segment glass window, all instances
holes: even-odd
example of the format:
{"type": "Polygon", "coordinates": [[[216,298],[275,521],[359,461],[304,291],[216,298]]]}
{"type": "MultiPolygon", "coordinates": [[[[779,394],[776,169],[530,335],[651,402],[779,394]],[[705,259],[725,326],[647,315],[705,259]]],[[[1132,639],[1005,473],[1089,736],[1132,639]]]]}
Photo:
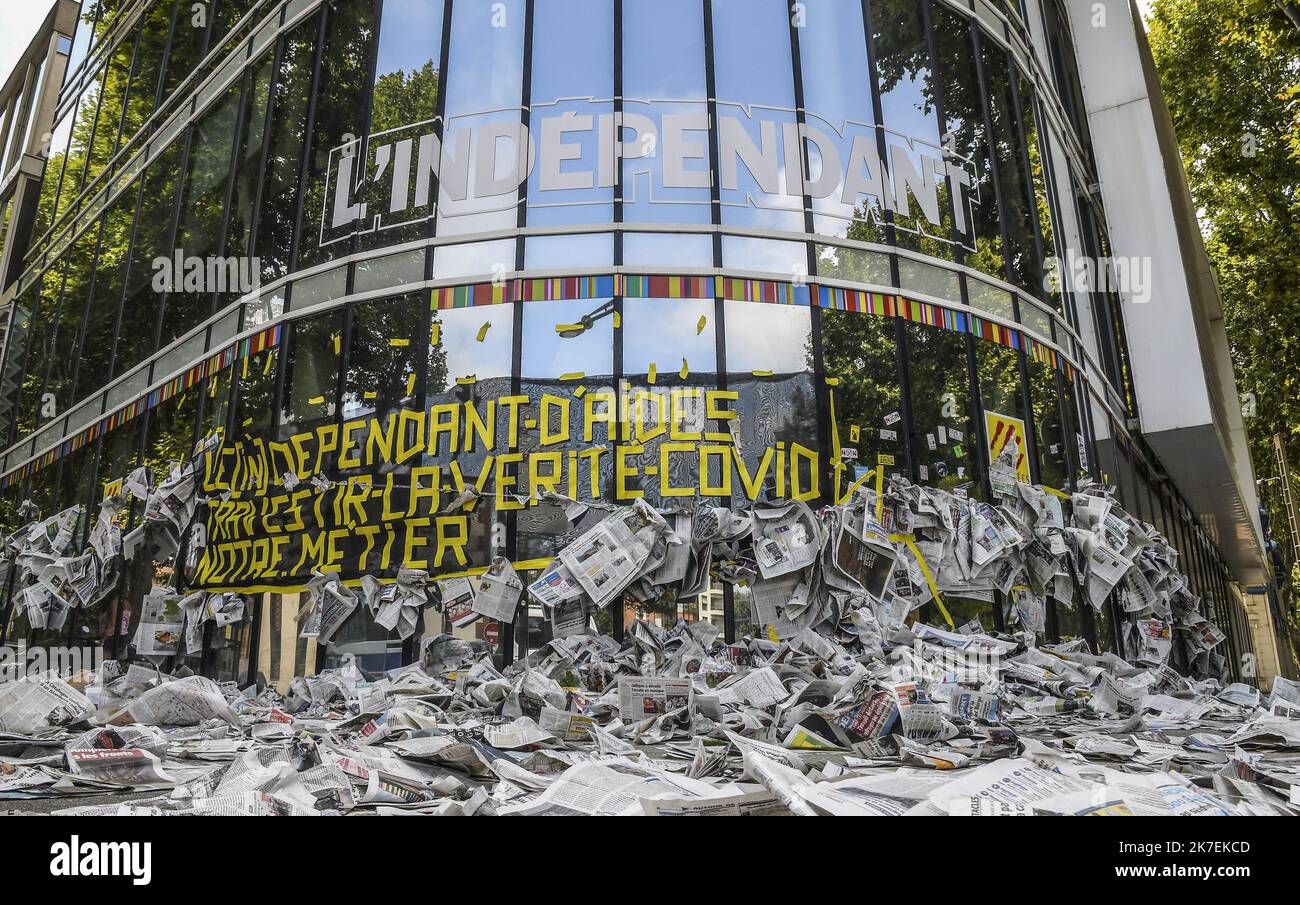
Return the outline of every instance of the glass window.
{"type": "Polygon", "coordinates": [[[566,270],[572,272],[610,267],[613,263],[614,243],[612,234],[584,234],[575,236],[534,236],[527,238],[525,248],[525,270],[566,270]]]}
{"type": "MultiPolygon", "coordinates": [[[[104,216],[97,255],[95,281],[86,310],[85,333],[81,346],[74,399],[81,399],[108,384],[123,292],[123,275],[129,246],[137,192],[133,185],[117,198],[104,216]]],[[[135,329],[131,323],[127,329],[135,329]]]]}
{"type": "Polygon", "coordinates": [[[54,220],[61,218],[77,199],[85,182],[85,170],[95,130],[95,124],[99,106],[103,76],[102,73],[84,89],[79,99],[74,113],[69,114],[73,119],[63,177],[57,200],[57,208],[54,220]]]}
{"type": "Polygon", "coordinates": [[[1007,237],[1006,257],[1009,269],[1007,280],[1035,295],[1042,291],[1043,279],[1042,265],[1037,252],[1034,223],[1036,216],[1032,183],[1024,162],[1024,148],[1018,131],[1017,108],[1013,101],[1011,81],[1012,75],[1008,54],[988,40],[981,45],[994,147],[997,157],[998,181],[1001,187],[1002,211],[1007,237]]]}
{"type": "MultiPolygon", "coordinates": [[[[614,84],[613,47],[613,3],[608,0],[534,0],[530,94],[530,134],[538,147],[553,151],[539,156],[539,164],[528,177],[528,225],[607,222],[613,220],[614,174],[602,151],[613,140],[612,127],[614,84]]],[[[637,139],[628,137],[633,148],[637,139]]]]}
{"type": "MultiPolygon", "coordinates": [[[[472,410],[483,425],[481,433],[475,426],[472,444],[453,444],[443,436],[433,444],[432,453],[422,457],[422,465],[446,468],[455,462],[465,486],[483,486],[483,495],[469,513],[469,542],[465,548],[467,567],[488,565],[495,550],[504,552],[504,533],[500,528],[497,499],[498,458],[514,451],[510,446],[508,406],[501,401],[511,395],[514,304],[501,304],[470,308],[450,308],[433,311],[426,382],[426,402],[436,419],[447,419],[461,426],[460,437],[463,442],[466,427],[460,422],[472,410]]],[[[482,638],[488,620],[480,619],[471,626],[454,630],[457,637],[482,638]]],[[[455,495],[455,479],[444,476],[439,478],[445,492],[455,495]]],[[[519,487],[501,483],[502,492],[517,492],[519,487]]]]}
{"type": "Polygon", "coordinates": [[[854,185],[813,197],[814,225],[816,233],[873,242],[885,242],[882,173],[870,82],[870,69],[860,4],[825,0],[803,4],[803,16],[796,17],[806,122],[815,140],[805,144],[812,181],[816,182],[824,171],[834,175],[833,187],[838,188],[845,163],[851,168],[854,185]]]}
{"type": "Polygon", "coordinates": [[[262,176],[263,183],[253,244],[262,267],[262,282],[271,282],[288,273],[295,218],[298,207],[298,186],[316,42],[320,24],[318,14],[296,26],[282,42],[271,112],[269,145],[262,176]]]}
{"type": "Polygon", "coordinates": [[[350,238],[356,226],[354,221],[340,221],[334,189],[336,180],[345,174],[339,159],[344,155],[351,157],[357,153],[356,137],[364,127],[363,113],[370,88],[370,69],[376,45],[377,0],[330,0],[326,7],[326,36],[321,52],[306,184],[298,243],[297,268],[307,268],[346,254],[350,251],[350,238]]]}
{"type": "Polygon", "coordinates": [[[707,235],[672,233],[625,233],[623,239],[623,264],[627,267],[643,267],[686,272],[699,269],[711,270],[713,266],[713,248],[712,237],[707,235]]]}
{"type": "Polygon", "coordinates": [[[644,451],[627,456],[625,463],[638,471],[625,479],[626,491],[641,491],[647,501],[657,508],[692,509],[699,505],[728,505],[729,497],[739,496],[731,484],[732,468],[728,418],[708,419],[709,405],[734,412],[735,403],[721,398],[711,400],[707,394],[717,388],[717,364],[715,303],[713,299],[625,298],[622,312],[623,370],[628,398],[626,423],[620,436],[625,445],[644,451]],[[663,446],[674,442],[684,443],[683,449],[663,446]]]}
{"type": "Polygon", "coordinates": [[[209,391],[218,403],[226,401],[218,422],[233,425],[233,435],[236,439],[247,436],[268,436],[272,427],[278,363],[280,359],[281,346],[273,346],[250,357],[242,359],[233,365],[234,391],[227,394],[222,394],[222,384],[209,384],[209,391]],[[233,406],[234,411],[229,417],[223,409],[233,406]]]}
{"type": "Polygon", "coordinates": [[[54,324],[58,315],[65,263],[61,262],[42,273],[39,283],[39,304],[35,306],[26,360],[27,365],[23,375],[17,418],[17,437],[23,437],[31,433],[38,424],[38,420],[53,341],[54,324]]]}
{"type": "Polygon", "coordinates": [[[45,166],[32,235],[34,240],[44,235],[54,222],[61,181],[64,176],[65,163],[68,156],[70,135],[76,118],[75,111],[64,115],[54,131],[49,148],[49,155],[45,166]]]}
{"type": "Polygon", "coordinates": [[[425,348],[426,322],[428,315],[428,293],[416,293],[394,298],[386,298],[357,304],[352,307],[349,350],[344,375],[343,419],[347,420],[415,406],[423,389],[420,385],[421,362],[427,359],[425,348]]]}
{"type": "Polygon", "coordinates": [[[259,673],[266,677],[266,682],[282,694],[287,693],[294,677],[317,674],[317,656],[323,656],[323,651],[314,638],[300,638],[300,616],[306,613],[313,604],[306,593],[277,594],[267,593],[262,595],[257,605],[258,631],[258,649],[256,661],[259,673]]]}
{"type": "Polygon", "coordinates": [[[487,277],[502,276],[515,270],[516,245],[514,239],[488,242],[440,246],[435,249],[434,266],[434,278],[447,279],[459,277],[487,277]]]}
{"type": "Polygon", "coordinates": [[[144,14],[138,27],[140,34],[122,128],[123,143],[133,137],[155,110],[155,100],[164,68],[166,48],[172,21],[172,3],[163,0],[152,5],[144,14]]]}
{"type": "MultiPolygon", "coordinates": [[[[987,423],[989,413],[1023,421],[1028,431],[1028,415],[1025,409],[1018,352],[994,343],[980,340],[975,342],[977,369],[981,399],[987,423]]],[[[1030,450],[1022,449],[1016,462],[1021,479],[1025,479],[1029,464],[1030,450]]],[[[1003,448],[1000,440],[997,448],[1003,448]]],[[[1027,472],[1032,478],[1032,469],[1027,472]]]]}
{"type": "Polygon", "coordinates": [[[803,243],[732,236],[723,236],[722,241],[722,265],[729,269],[776,275],[780,278],[798,282],[807,278],[807,247],[803,243]]]}
{"type": "Polygon", "coordinates": [[[966,265],[998,278],[1005,276],[998,202],[983,106],[971,24],[965,16],[951,12],[941,4],[930,4],[939,71],[942,80],[948,133],[952,138],[952,149],[964,159],[951,161],[962,166],[971,182],[962,194],[965,203],[954,211],[958,236],[966,250],[964,261],[966,265]]]}
{"type": "MultiPolygon", "coordinates": [[[[228,256],[243,257],[251,251],[249,244],[253,230],[257,189],[262,168],[262,152],[265,138],[271,76],[274,68],[274,60],[269,55],[253,69],[244,99],[239,137],[236,152],[231,202],[226,230],[224,254],[228,256]]],[[[219,298],[217,308],[223,307],[223,302],[235,299],[242,287],[228,287],[228,291],[219,298]]],[[[251,275],[259,281],[261,277],[260,269],[251,275]]]]}
{"type": "Polygon", "coordinates": [[[172,36],[162,94],[164,101],[189,76],[197,69],[206,52],[209,26],[217,0],[177,0],[174,32],[172,36]]]}
{"type": "Polygon", "coordinates": [[[892,475],[908,476],[906,427],[903,422],[901,385],[897,357],[896,326],[893,318],[863,313],[823,310],[821,314],[821,332],[823,367],[828,378],[840,381],[830,388],[835,411],[834,429],[841,449],[841,459],[837,467],[837,493],[842,494],[858,479],[879,466],[892,475]]]}
{"type": "Polygon", "coordinates": [[[157,259],[173,253],[173,232],[176,198],[181,181],[180,164],[184,143],[176,141],[148,166],[142,178],[138,215],[134,219],[134,229],[121,323],[138,326],[121,332],[113,365],[113,377],[119,376],[152,354],[155,349],[160,310],[160,295],[152,285],[157,272],[154,265],[157,259]]]}
{"type": "Polygon", "coordinates": [[[912,418],[911,450],[917,476],[922,484],[945,488],[964,487],[972,497],[980,497],[978,442],[979,435],[970,417],[970,391],[965,335],[921,324],[907,323],[904,327],[906,333],[912,418]]]}
{"type": "Polygon", "coordinates": [[[622,218],[627,223],[652,222],[707,223],[711,221],[703,5],[697,0],[623,0],[622,86],[624,97],[623,201],[622,218]],[[626,127],[639,123],[637,117],[644,117],[656,131],[654,139],[647,144],[645,135],[635,136],[626,127]],[[674,147],[681,150],[667,158],[663,144],[670,128],[674,136],[674,147]],[[665,163],[669,163],[669,179],[665,178],[665,163]]]}
{"type": "Polygon", "coordinates": [[[285,345],[286,370],[279,423],[279,434],[282,438],[313,429],[319,425],[335,420],[343,330],[343,308],[292,321],[285,345]]]}
{"type": "Polygon", "coordinates": [[[818,276],[888,287],[893,285],[889,255],[860,249],[819,244],[815,246],[818,276]]]}
{"type": "Polygon", "coordinates": [[[229,87],[220,101],[208,110],[192,129],[185,176],[180,198],[180,213],[174,251],[185,261],[184,275],[172,274],[172,285],[165,299],[160,346],[164,346],[189,331],[211,314],[213,293],[227,288],[210,283],[207,277],[220,275],[228,284],[228,273],[224,267],[208,267],[220,253],[221,224],[226,207],[232,159],[238,124],[241,89],[237,82],[229,87]],[[195,265],[204,268],[198,279],[192,279],[195,265]]]}
{"type": "Polygon", "coordinates": [[[946,181],[936,185],[935,164],[943,161],[943,145],[937,111],[936,84],[919,5],[912,0],[873,0],[870,6],[887,156],[893,189],[895,234],[898,246],[944,258],[953,258],[951,198],[946,181]]]}
{"type": "Polygon", "coordinates": [[[471,233],[516,226],[522,150],[520,117],[525,0],[504,0],[495,4],[463,3],[452,5],[452,27],[447,78],[446,115],[441,159],[437,229],[439,235],[471,233]],[[493,140],[496,154],[476,153],[472,141],[493,140]]]}
{"type": "Polygon", "coordinates": [[[1039,467],[1039,483],[1063,490],[1069,481],[1070,471],[1067,444],[1073,441],[1063,420],[1061,402],[1056,379],[1056,372],[1049,364],[1027,360],[1030,394],[1034,418],[1035,446],[1039,467]]]}
{"type": "Polygon", "coordinates": [[[73,242],[64,256],[67,263],[62,296],[46,382],[45,393],[52,394],[58,413],[62,414],[72,403],[73,382],[78,361],[77,351],[86,311],[87,300],[92,284],[96,262],[96,246],[101,226],[97,221],[73,242]]]}
{"type": "Polygon", "coordinates": [[[88,163],[86,178],[87,185],[100,174],[114,155],[119,145],[120,129],[130,81],[136,38],[135,33],[129,33],[112,52],[105,67],[105,74],[99,111],[88,163]]]}
{"type": "Polygon", "coordinates": [[[790,7],[781,0],[715,0],[713,7],[713,47],[720,149],[719,176],[723,223],[797,231],[804,229],[803,207],[802,162],[785,160],[779,147],[788,131],[797,129],[791,57],[790,7]]]}
{"type": "MultiPolygon", "coordinates": [[[[1037,115],[1033,101],[1033,91],[1028,82],[1022,78],[1018,80],[1021,109],[1021,121],[1025,136],[1028,160],[1028,171],[1033,191],[1033,218],[1041,243],[1043,257],[1055,256],[1056,252],[1044,160],[1044,154],[1047,149],[1047,134],[1039,132],[1037,115]]],[[[1037,285],[1030,290],[1037,296],[1050,300],[1054,308],[1062,311],[1062,302],[1059,287],[1050,288],[1041,271],[1037,285]]]]}
{"type": "Polygon", "coordinates": [[[362,192],[367,211],[359,226],[361,248],[366,249],[424,238],[432,200],[427,189],[421,197],[419,188],[439,162],[424,158],[433,154],[433,144],[422,139],[432,133],[442,79],[439,59],[443,29],[444,0],[385,0],[382,9],[375,78],[372,92],[369,137],[366,147],[367,171],[379,176],[367,180],[362,192]],[[419,174],[412,189],[412,167],[419,174]],[[381,157],[386,162],[381,172],[379,166],[381,157]]]}
{"type": "Polygon", "coordinates": [[[811,315],[808,307],[726,300],[724,306],[727,388],[739,394],[733,408],[737,413],[743,471],[738,466],[731,482],[736,499],[782,499],[799,497],[814,501],[821,491],[816,393],[813,381],[814,363],[811,336],[811,315]]]}
{"type": "MultiPolygon", "coordinates": [[[[613,395],[614,304],[610,298],[523,302],[523,327],[521,393],[529,398],[522,418],[537,425],[534,430],[524,429],[520,446],[527,462],[529,453],[564,453],[610,446],[608,422],[592,416],[618,406],[613,395]]],[[[580,457],[576,468],[565,462],[571,486],[556,488],[563,494],[582,499],[600,498],[612,485],[612,450],[596,457],[580,457]],[[593,475],[593,463],[599,464],[593,475]]],[[[560,548],[542,541],[543,547],[529,547],[529,556],[554,555],[560,548]]],[[[521,492],[527,493],[535,475],[520,475],[521,492]]]]}

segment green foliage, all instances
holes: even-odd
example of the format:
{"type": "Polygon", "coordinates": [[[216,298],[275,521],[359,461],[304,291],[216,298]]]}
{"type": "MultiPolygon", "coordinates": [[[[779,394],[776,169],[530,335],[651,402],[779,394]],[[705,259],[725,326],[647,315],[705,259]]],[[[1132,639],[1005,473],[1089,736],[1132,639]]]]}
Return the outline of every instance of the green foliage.
{"type": "MultiPolygon", "coordinates": [[[[1258,415],[1248,425],[1256,473],[1262,479],[1276,474],[1271,445],[1273,434],[1282,432],[1292,466],[1300,462],[1300,23],[1300,13],[1292,0],[1156,0],[1149,24],[1150,42],[1183,155],[1208,254],[1217,272],[1227,331],[1240,392],[1256,394],[1258,415]]],[[[1276,482],[1261,486],[1277,537],[1285,545],[1286,523],[1276,482]]]]}

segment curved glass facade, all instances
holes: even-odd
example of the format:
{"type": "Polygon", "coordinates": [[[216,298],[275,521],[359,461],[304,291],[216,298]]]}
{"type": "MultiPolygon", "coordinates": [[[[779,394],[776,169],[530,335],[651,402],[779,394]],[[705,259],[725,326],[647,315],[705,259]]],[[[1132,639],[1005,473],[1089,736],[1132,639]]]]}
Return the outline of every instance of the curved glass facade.
{"type": "MultiPolygon", "coordinates": [[[[86,5],[95,40],[66,85],[0,387],[6,518],[26,499],[45,514],[80,503],[93,511],[105,488],[144,463],[160,476],[199,447],[204,495],[229,494],[229,535],[182,541],[175,583],[263,594],[246,623],[219,629],[203,664],[235,678],[254,661],[270,677],[317,666],[315,643],[295,641],[299,593],[314,568],[390,574],[405,563],[446,575],[481,568],[499,551],[525,572],[553,555],[604,504],[644,501],[681,513],[769,498],[835,502],[871,469],[987,498],[990,459],[1008,434],[1021,439],[1020,478],[1068,490],[1083,476],[1130,483],[1126,498],[1161,499],[1171,542],[1204,550],[1207,600],[1223,566],[1170,487],[1152,490],[1138,445],[1122,441],[1131,397],[1116,299],[1056,288],[1049,261],[1105,247],[1104,216],[1083,187],[1094,182],[1059,24],[1048,63],[1034,53],[1019,9],[981,0],[315,0],[104,3],[86,5]],[[302,529],[293,487],[320,475],[334,484],[335,517],[302,529]],[[278,484],[274,510],[236,507],[278,484]],[[260,521],[256,544],[237,530],[244,515],[260,521]],[[300,535],[277,546],[287,518],[300,535]]],[[[139,574],[69,631],[111,639],[158,575],[139,574]]],[[[403,657],[402,645],[358,614],[335,645],[384,663],[403,657]]],[[[1116,650],[1124,641],[1107,617],[1051,612],[1048,631],[1116,650]]],[[[729,590],[690,604],[732,635],[747,624],[747,603],[729,590]]],[[[971,602],[960,614],[1000,628],[1001,607],[971,602]]],[[[547,629],[531,620],[514,641],[534,647],[547,629]]]]}

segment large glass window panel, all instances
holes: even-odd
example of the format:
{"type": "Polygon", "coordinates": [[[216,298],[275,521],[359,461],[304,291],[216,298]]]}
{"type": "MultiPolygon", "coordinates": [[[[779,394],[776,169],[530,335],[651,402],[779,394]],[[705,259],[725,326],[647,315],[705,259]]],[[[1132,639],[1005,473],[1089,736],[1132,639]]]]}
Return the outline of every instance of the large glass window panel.
{"type": "MultiPolygon", "coordinates": [[[[623,343],[623,371],[628,389],[627,423],[620,434],[625,445],[644,450],[624,460],[639,471],[625,481],[626,490],[640,490],[648,502],[659,508],[692,509],[700,505],[725,505],[737,489],[730,485],[732,470],[728,419],[707,419],[709,393],[717,388],[715,303],[713,299],[626,298],[623,302],[621,338],[623,343]],[[664,444],[683,443],[681,448],[664,444]]],[[[734,412],[734,403],[718,398],[713,405],[734,412]]]]}
{"type": "Polygon", "coordinates": [[[18,399],[25,377],[28,359],[28,346],[31,335],[35,310],[39,297],[37,290],[38,284],[34,283],[15,299],[5,346],[3,369],[0,373],[0,443],[6,446],[13,440],[18,399]]]}
{"type": "Polygon", "coordinates": [[[719,181],[723,223],[798,231],[804,228],[801,160],[786,160],[781,146],[786,133],[797,129],[791,56],[790,7],[781,0],[716,0],[713,4],[713,51],[720,131],[719,181]],[[750,167],[742,160],[741,154],[749,155],[750,167]]]}
{"type": "Polygon", "coordinates": [[[728,269],[777,275],[791,281],[799,281],[807,277],[807,248],[804,243],[733,236],[724,236],[722,240],[722,265],[728,269]]]}
{"type": "Polygon", "coordinates": [[[518,187],[525,158],[520,112],[522,93],[523,38],[526,8],[524,0],[504,0],[498,3],[461,3],[452,5],[452,26],[447,78],[446,115],[441,159],[437,228],[439,235],[471,233],[517,226],[518,187]],[[496,149],[475,154],[474,141],[491,141],[496,149]]]}
{"type": "Polygon", "coordinates": [[[200,395],[196,390],[175,395],[150,411],[144,449],[143,464],[149,466],[153,473],[155,482],[165,480],[173,466],[189,460],[193,452],[200,405],[200,395]]]}
{"type": "Polygon", "coordinates": [[[713,266],[712,236],[697,234],[669,233],[625,233],[623,239],[623,264],[627,267],[643,267],[688,272],[694,270],[711,270],[713,266]]]}
{"type": "Polygon", "coordinates": [[[644,116],[655,126],[657,136],[650,146],[641,143],[627,130],[623,138],[629,145],[623,158],[623,222],[707,222],[711,220],[708,153],[703,4],[695,0],[623,0],[622,82],[625,124],[644,116]],[[662,145],[667,129],[681,129],[682,153],[667,160],[662,145]],[[666,162],[671,179],[663,177],[666,162]]]}
{"type": "Polygon", "coordinates": [[[78,197],[85,183],[85,171],[95,130],[95,124],[99,106],[103,78],[102,73],[84,89],[72,114],[73,120],[62,181],[57,200],[56,220],[67,211],[78,197]]]}
{"type": "Polygon", "coordinates": [[[982,98],[971,23],[965,16],[950,11],[940,3],[930,6],[936,47],[938,72],[942,85],[948,134],[952,135],[952,149],[963,159],[951,161],[964,168],[971,182],[962,193],[964,203],[954,211],[958,233],[966,250],[964,264],[1001,279],[1005,274],[998,202],[982,98]]]}
{"type": "Polygon", "coordinates": [[[54,131],[49,148],[49,155],[45,165],[32,235],[35,240],[41,237],[53,224],[56,211],[56,205],[69,151],[69,142],[76,116],[74,111],[64,115],[54,131]]]}
{"type": "Polygon", "coordinates": [[[418,196],[417,172],[424,179],[438,161],[421,160],[421,152],[432,153],[433,145],[421,139],[432,132],[442,78],[439,59],[443,26],[444,0],[385,0],[382,11],[366,158],[367,171],[379,177],[368,179],[361,192],[368,211],[359,226],[361,248],[371,248],[424,238],[433,198],[418,196]],[[378,167],[381,157],[385,162],[382,172],[378,167]]]}
{"type": "MultiPolygon", "coordinates": [[[[1019,96],[1021,107],[1021,119],[1027,150],[1029,173],[1033,191],[1033,216],[1041,242],[1042,254],[1044,258],[1055,256],[1057,252],[1055,242],[1044,162],[1048,133],[1039,133],[1037,113],[1033,102],[1034,92],[1027,81],[1021,77],[1019,81],[1019,96]]],[[[1062,310],[1062,302],[1059,288],[1049,286],[1039,273],[1040,279],[1034,291],[1037,296],[1049,299],[1057,310],[1062,310]]]]}
{"type": "MultiPolygon", "coordinates": [[[[846,162],[853,168],[853,176],[869,184],[884,177],[879,165],[878,138],[871,94],[869,61],[860,3],[821,0],[803,4],[798,35],[806,122],[818,140],[806,143],[811,178],[816,181],[823,172],[832,172],[839,180],[846,162]]],[[[860,241],[884,242],[884,201],[880,191],[855,191],[856,184],[841,189],[837,182],[835,191],[813,199],[814,227],[819,234],[853,238],[860,241]]]]}
{"type": "Polygon", "coordinates": [[[217,0],[177,0],[174,31],[172,37],[164,81],[162,97],[166,100],[187,76],[196,70],[206,52],[209,27],[217,0]]]}
{"type": "Polygon", "coordinates": [[[343,308],[292,321],[285,345],[286,370],[278,431],[282,438],[313,429],[321,424],[334,420],[337,413],[338,378],[341,359],[343,328],[343,308]]]}
{"type": "Polygon", "coordinates": [[[228,88],[219,102],[208,110],[192,129],[185,177],[182,190],[174,251],[187,261],[185,279],[178,281],[176,272],[165,301],[160,345],[165,346],[197,325],[211,314],[213,293],[219,288],[208,283],[208,260],[218,256],[222,222],[226,207],[233,152],[238,128],[241,86],[237,82],[228,88]],[[196,260],[204,264],[204,276],[192,284],[189,278],[190,263],[196,260]]]}
{"type": "Polygon", "coordinates": [[[887,158],[895,197],[894,220],[897,243],[902,247],[940,257],[952,259],[952,205],[948,186],[935,175],[936,164],[943,162],[943,144],[937,109],[936,83],[919,5],[915,0],[871,0],[871,13],[887,158]]]}
{"type": "MultiPolygon", "coordinates": [[[[614,307],[611,298],[524,302],[521,377],[521,393],[528,397],[520,446],[527,462],[530,453],[566,454],[606,446],[607,452],[595,458],[579,456],[576,469],[569,460],[562,463],[571,481],[556,488],[560,493],[582,499],[598,498],[610,487],[613,472],[608,425],[589,413],[606,413],[613,400],[614,307]],[[582,395],[575,395],[578,387],[584,387],[582,395]]],[[[531,488],[533,475],[521,474],[522,493],[531,488]]],[[[546,545],[545,549],[552,556],[559,548],[546,545]]],[[[549,555],[539,548],[530,555],[549,555]]]]}
{"type": "MultiPolygon", "coordinates": [[[[233,191],[226,230],[224,255],[242,257],[250,252],[249,244],[253,227],[257,189],[262,170],[262,154],[265,137],[271,78],[274,67],[273,57],[267,56],[253,70],[244,100],[238,144],[236,150],[233,191]]],[[[233,298],[238,291],[232,286],[225,299],[233,298]]],[[[256,274],[249,273],[260,280],[260,268],[256,274]]]]}
{"type": "Polygon", "coordinates": [[[214,390],[209,384],[210,399],[225,400],[227,408],[233,406],[233,414],[227,416],[223,410],[220,420],[222,424],[232,424],[235,439],[247,436],[268,436],[272,427],[278,363],[281,359],[281,346],[272,346],[235,364],[231,379],[234,383],[234,391],[228,394],[221,393],[221,384],[214,390]]]}
{"type": "MultiPolygon", "coordinates": [[[[986,414],[991,412],[1023,421],[1028,431],[1028,414],[1025,409],[1019,364],[1019,352],[988,341],[976,341],[976,359],[982,405],[986,414]]],[[[1027,467],[1030,451],[1022,448],[1017,457],[1017,468],[1027,467]]]]}
{"type": "Polygon", "coordinates": [[[542,153],[528,180],[528,225],[607,222],[613,219],[614,171],[605,157],[614,139],[612,126],[614,85],[612,0],[534,0],[530,97],[530,134],[542,153]]]}
{"type": "MultiPolygon", "coordinates": [[[[115,200],[103,218],[96,267],[95,281],[86,310],[84,334],[81,344],[74,399],[81,400],[108,383],[123,292],[123,276],[129,245],[137,195],[136,186],[131,186],[115,200]]],[[[152,325],[128,323],[127,330],[147,329],[152,325]]]]}
{"type": "Polygon", "coordinates": [[[298,206],[298,182],[304,147],[306,119],[319,19],[319,13],[299,24],[283,41],[273,97],[268,153],[264,162],[263,183],[258,210],[254,247],[262,267],[262,282],[270,282],[288,273],[296,210],[298,206]]]}
{"type": "Polygon", "coordinates": [[[819,244],[815,246],[818,276],[885,286],[893,285],[890,258],[887,254],[860,249],[819,244]]]}
{"type": "Polygon", "coordinates": [[[343,419],[348,420],[374,414],[380,416],[395,409],[413,406],[420,392],[420,364],[425,355],[425,335],[428,312],[428,293],[414,294],[359,303],[353,306],[349,349],[344,378],[343,419]]]}
{"type": "Polygon", "coordinates": [[[45,418],[38,419],[42,406],[42,396],[53,343],[55,324],[59,309],[65,263],[61,262],[43,273],[40,279],[39,302],[35,307],[26,359],[27,365],[22,378],[17,418],[17,437],[21,438],[31,433],[45,418]]]}
{"type": "Polygon", "coordinates": [[[135,32],[131,32],[118,44],[109,57],[105,70],[105,75],[96,126],[89,157],[86,178],[87,185],[100,174],[117,151],[123,114],[130,83],[132,63],[136,40],[135,32]]]}
{"type": "Polygon", "coordinates": [[[165,55],[172,19],[172,3],[168,0],[161,0],[149,8],[142,17],[138,26],[140,34],[128,98],[125,107],[122,132],[123,144],[135,135],[143,124],[154,113],[156,97],[165,64],[165,55]]]}
{"type": "Polygon", "coordinates": [[[71,405],[74,376],[78,362],[77,352],[88,296],[93,281],[96,262],[96,246],[101,226],[97,221],[73,243],[65,254],[67,264],[62,296],[47,378],[45,393],[49,394],[60,415],[71,405]]]}
{"type": "Polygon", "coordinates": [[[812,499],[821,489],[816,395],[813,379],[814,361],[811,338],[810,308],[728,300],[724,304],[725,340],[728,389],[739,393],[733,407],[736,412],[744,473],[738,466],[731,482],[737,499],[781,499],[797,497],[812,499]]]}
{"type": "Polygon", "coordinates": [[[1028,361],[1029,388],[1034,417],[1035,444],[1039,467],[1040,482],[1055,488],[1065,488],[1070,476],[1067,444],[1073,442],[1062,416],[1061,402],[1057,387],[1055,370],[1048,364],[1035,361],[1028,361]]]}
{"type": "Polygon", "coordinates": [[[965,335],[921,324],[906,323],[907,345],[912,422],[911,451],[920,483],[947,489],[963,486],[971,496],[979,496],[978,432],[970,419],[970,385],[965,335]]]}
{"type": "Polygon", "coordinates": [[[508,240],[440,246],[435,249],[434,264],[434,278],[447,279],[459,277],[491,277],[502,276],[514,270],[516,257],[516,240],[508,240]]]}
{"type": "Polygon", "coordinates": [[[1007,280],[1034,294],[1041,294],[1043,282],[1042,266],[1035,243],[1035,226],[1036,213],[1032,182],[1024,164],[1024,151],[1018,130],[1017,109],[1013,101],[1011,82],[1011,66],[1007,53],[989,40],[981,43],[994,150],[997,156],[998,180],[1001,189],[1002,209],[1008,244],[1005,252],[1008,266],[1007,280]]]}
{"type": "Polygon", "coordinates": [[[346,176],[346,169],[339,164],[343,156],[354,157],[358,152],[356,138],[364,127],[363,115],[370,88],[370,70],[376,46],[377,0],[331,0],[326,7],[326,35],[321,55],[306,184],[298,245],[297,268],[310,267],[350,252],[350,238],[356,227],[355,221],[341,220],[334,183],[346,176]]]}
{"type": "Polygon", "coordinates": [[[821,314],[823,368],[828,378],[839,380],[838,384],[830,388],[835,410],[834,428],[841,450],[841,459],[835,468],[839,494],[870,470],[883,467],[887,474],[907,476],[907,439],[902,410],[903,403],[897,359],[896,326],[892,318],[860,313],[824,310],[821,314]]]}
{"type": "MultiPolygon", "coordinates": [[[[439,417],[461,423],[460,442],[453,445],[447,437],[440,437],[422,459],[422,466],[440,466],[440,485],[449,500],[457,494],[453,478],[448,476],[453,461],[467,486],[483,486],[483,495],[469,512],[469,541],[465,549],[468,566],[485,566],[505,537],[499,527],[496,494],[497,458],[510,452],[507,407],[500,402],[511,394],[514,307],[511,303],[471,308],[433,310],[426,369],[426,405],[439,417]],[[472,444],[465,445],[464,417],[471,409],[491,432],[490,440],[475,432],[472,444]]],[[[482,620],[457,636],[481,637],[482,620]]],[[[446,571],[454,571],[460,565],[448,562],[446,571]]]]}
{"type": "Polygon", "coordinates": [[[525,270],[566,270],[571,272],[608,267],[613,264],[614,243],[612,234],[584,234],[575,236],[532,236],[525,241],[525,270]]]}
{"type": "Polygon", "coordinates": [[[154,260],[172,253],[176,198],[181,182],[180,166],[184,142],[175,142],[150,164],[142,177],[139,210],[134,220],[134,233],[123,305],[122,322],[133,327],[120,333],[113,365],[113,377],[120,375],[152,354],[159,325],[160,297],[153,284],[155,275],[154,260]]]}

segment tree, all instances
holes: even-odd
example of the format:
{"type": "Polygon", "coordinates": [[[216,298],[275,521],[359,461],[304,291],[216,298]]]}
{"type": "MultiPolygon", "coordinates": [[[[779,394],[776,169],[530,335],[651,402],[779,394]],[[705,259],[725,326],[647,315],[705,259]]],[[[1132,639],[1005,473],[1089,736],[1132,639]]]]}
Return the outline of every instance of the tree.
{"type": "MultiPolygon", "coordinates": [[[[1281,432],[1291,462],[1300,462],[1300,29],[1297,5],[1289,0],[1156,0],[1149,24],[1150,43],[1180,145],[1210,260],[1217,272],[1230,348],[1241,392],[1255,395],[1257,415],[1249,425],[1251,452],[1260,479],[1276,474],[1271,445],[1273,434],[1281,432]]],[[[1286,524],[1277,482],[1260,485],[1276,532],[1282,536],[1286,524]]]]}

